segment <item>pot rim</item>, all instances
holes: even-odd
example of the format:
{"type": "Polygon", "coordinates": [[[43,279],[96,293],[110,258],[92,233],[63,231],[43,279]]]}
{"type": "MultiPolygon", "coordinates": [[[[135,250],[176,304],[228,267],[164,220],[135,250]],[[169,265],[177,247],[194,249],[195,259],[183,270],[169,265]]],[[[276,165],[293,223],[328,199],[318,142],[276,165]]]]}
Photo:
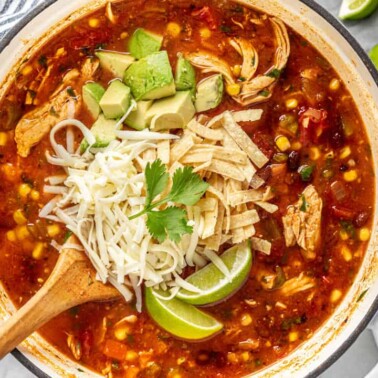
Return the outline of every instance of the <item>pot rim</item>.
{"type": "MultiPolygon", "coordinates": [[[[329,12],[314,0],[299,0],[317,13],[339,32],[357,53],[368,70],[378,88],[378,71],[374,65],[366,52],[348,29],[329,12]]],[[[316,378],[339,359],[351,346],[368,325],[378,310],[378,296],[372,304],[370,308],[358,325],[338,349],[316,368],[311,372],[304,378],[316,378]]],[[[42,3],[34,8],[20,19],[4,36],[0,43],[0,53],[4,50],[18,33],[31,21],[42,12],[59,0],[46,0],[42,3]]],[[[39,378],[51,378],[35,365],[23,354],[18,349],[14,349],[11,353],[23,366],[39,378]]]]}

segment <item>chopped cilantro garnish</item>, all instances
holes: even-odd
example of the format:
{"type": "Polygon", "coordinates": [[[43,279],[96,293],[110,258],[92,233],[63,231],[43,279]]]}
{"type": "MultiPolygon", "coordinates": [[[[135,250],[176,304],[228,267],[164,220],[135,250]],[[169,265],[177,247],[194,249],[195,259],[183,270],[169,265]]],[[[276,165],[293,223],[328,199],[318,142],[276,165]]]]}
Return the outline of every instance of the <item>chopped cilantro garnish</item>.
{"type": "Polygon", "coordinates": [[[266,75],[267,76],[274,78],[279,78],[281,74],[281,70],[275,68],[266,75]]]}
{"type": "Polygon", "coordinates": [[[64,237],[64,242],[66,242],[70,237],[70,235],[71,237],[73,233],[71,232],[73,231],[67,231],[64,237]]]}
{"type": "Polygon", "coordinates": [[[302,193],[301,197],[302,201],[302,204],[300,208],[300,211],[305,212],[307,211],[308,205],[305,197],[302,193]]]}
{"type": "Polygon", "coordinates": [[[75,98],[77,97],[75,92],[73,88],[72,87],[68,87],[67,90],[68,95],[74,98],[75,98]]]}
{"type": "Polygon", "coordinates": [[[47,59],[45,55],[41,55],[38,59],[38,63],[44,68],[47,69],[48,65],[47,64],[47,59]]]}
{"type": "Polygon", "coordinates": [[[270,91],[266,90],[263,90],[259,92],[259,96],[260,95],[264,97],[268,97],[270,95],[270,91]]]}
{"type": "Polygon", "coordinates": [[[311,181],[314,169],[314,166],[304,165],[300,167],[298,171],[301,177],[302,181],[306,182],[311,181]]]}
{"type": "Polygon", "coordinates": [[[345,232],[347,233],[350,238],[354,239],[356,235],[356,231],[354,226],[353,225],[350,221],[342,220],[340,221],[340,225],[345,232]]]}
{"type": "Polygon", "coordinates": [[[367,289],[363,291],[360,295],[357,300],[357,302],[360,302],[364,297],[367,293],[369,289],[367,289]]]}

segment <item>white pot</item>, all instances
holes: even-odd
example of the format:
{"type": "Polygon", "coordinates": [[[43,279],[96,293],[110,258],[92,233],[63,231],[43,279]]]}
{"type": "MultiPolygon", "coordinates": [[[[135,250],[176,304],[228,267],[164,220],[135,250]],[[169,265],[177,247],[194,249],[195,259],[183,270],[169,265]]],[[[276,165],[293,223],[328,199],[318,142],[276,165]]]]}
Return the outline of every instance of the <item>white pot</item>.
{"type": "MultiPolygon", "coordinates": [[[[241,3],[255,7],[280,18],[315,46],[330,62],[345,82],[355,101],[367,128],[372,147],[375,169],[377,173],[378,139],[378,74],[361,48],[349,33],[331,16],[312,0],[240,0],[241,3]]],[[[331,318],[306,342],[288,356],[254,375],[254,377],[302,377],[315,377],[341,356],[367,325],[378,308],[378,258],[374,255],[378,245],[378,228],[374,227],[370,243],[360,271],[354,284],[331,318]],[[366,289],[370,289],[360,301],[356,301],[366,289]]],[[[4,94],[22,60],[34,52],[54,34],[87,12],[104,4],[108,0],[47,0],[44,4],[28,15],[0,45],[0,83],[0,97],[4,94]]],[[[30,359],[29,368],[40,376],[44,376],[43,372],[53,377],[62,377],[71,374],[78,377],[95,376],[93,372],[86,371],[81,372],[82,367],[73,362],[50,346],[39,335],[34,334],[19,347],[18,357],[24,362],[30,359]],[[36,365],[41,371],[36,370],[36,365]]],[[[7,318],[14,308],[4,291],[0,289],[0,318],[7,318]]],[[[375,212],[374,225],[377,221],[377,212],[375,212]]]]}

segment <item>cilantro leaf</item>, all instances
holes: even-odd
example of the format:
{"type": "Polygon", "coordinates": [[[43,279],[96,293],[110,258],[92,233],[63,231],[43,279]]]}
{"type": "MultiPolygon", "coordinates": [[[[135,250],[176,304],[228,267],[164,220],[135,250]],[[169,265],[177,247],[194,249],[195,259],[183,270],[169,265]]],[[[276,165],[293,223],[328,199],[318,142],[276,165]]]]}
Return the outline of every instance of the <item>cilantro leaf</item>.
{"type": "Polygon", "coordinates": [[[193,227],[187,225],[188,220],[186,211],[180,208],[176,207],[169,207],[164,210],[160,211],[152,211],[147,214],[147,225],[149,232],[153,238],[157,239],[159,243],[162,243],[167,237],[174,242],[179,242],[182,236],[183,235],[189,233],[190,235],[193,231],[193,227]]]}
{"type": "Polygon", "coordinates": [[[150,206],[151,202],[162,192],[167,185],[169,177],[169,175],[166,171],[166,168],[159,158],[152,163],[152,164],[148,163],[145,170],[145,175],[147,190],[146,207],[150,206]]]}
{"type": "Polygon", "coordinates": [[[300,211],[305,212],[307,211],[308,205],[305,197],[302,193],[301,197],[302,201],[302,204],[300,208],[300,211]]]}
{"type": "Polygon", "coordinates": [[[199,175],[193,172],[193,167],[184,167],[176,170],[173,177],[172,189],[168,196],[169,200],[170,201],[190,206],[194,205],[198,202],[205,192],[209,186],[209,184],[203,181],[199,175]]]}

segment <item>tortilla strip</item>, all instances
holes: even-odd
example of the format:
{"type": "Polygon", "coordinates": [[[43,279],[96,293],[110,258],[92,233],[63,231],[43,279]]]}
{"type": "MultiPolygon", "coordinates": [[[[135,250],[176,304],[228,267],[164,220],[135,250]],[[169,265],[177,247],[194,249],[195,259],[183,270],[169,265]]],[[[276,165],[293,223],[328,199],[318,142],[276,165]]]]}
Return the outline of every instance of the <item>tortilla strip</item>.
{"type": "Polygon", "coordinates": [[[230,219],[231,215],[230,208],[227,203],[224,197],[223,193],[218,190],[211,185],[208,187],[207,192],[214,194],[214,196],[218,198],[226,209],[226,224],[225,233],[228,233],[230,228],[230,219]]]}
{"type": "Polygon", "coordinates": [[[230,112],[225,112],[224,117],[222,123],[224,128],[228,132],[231,137],[239,146],[242,150],[246,152],[249,157],[252,161],[257,167],[262,168],[269,160],[261,151],[252,141],[248,135],[243,130],[234,120],[230,112]]]}
{"type": "Polygon", "coordinates": [[[169,164],[170,160],[170,141],[168,140],[163,140],[158,142],[157,143],[157,157],[161,160],[163,164],[169,164]]]}
{"type": "Polygon", "coordinates": [[[210,164],[206,169],[206,170],[211,172],[216,173],[224,177],[228,177],[238,181],[242,181],[246,180],[240,169],[233,164],[221,160],[213,159],[210,164]]]}
{"type": "Polygon", "coordinates": [[[228,200],[228,204],[232,207],[234,207],[238,205],[247,203],[252,202],[261,201],[263,198],[263,193],[260,191],[256,191],[258,190],[250,189],[252,190],[240,191],[234,192],[229,194],[227,200],[228,200]]]}
{"type": "Polygon", "coordinates": [[[271,251],[271,244],[269,241],[262,239],[254,237],[251,238],[252,249],[259,251],[267,255],[270,255],[271,251]]]}
{"type": "Polygon", "coordinates": [[[222,141],[223,139],[223,133],[218,130],[214,130],[202,125],[194,119],[187,124],[188,129],[194,132],[201,137],[205,139],[208,139],[214,141],[222,141]]]}
{"type": "Polygon", "coordinates": [[[204,213],[204,224],[205,224],[203,232],[201,236],[202,239],[206,239],[214,235],[215,233],[215,229],[217,224],[218,212],[218,201],[216,201],[216,205],[213,211],[209,211],[204,213]]]}
{"type": "MultiPolygon", "coordinates": [[[[232,215],[231,214],[230,221],[230,230],[234,230],[243,227],[249,226],[252,224],[259,222],[260,220],[259,216],[256,210],[248,210],[240,214],[232,215]]],[[[225,229],[225,226],[222,228],[225,229]]]]}
{"type": "Polygon", "coordinates": [[[232,112],[233,119],[238,123],[239,122],[252,122],[260,120],[263,113],[263,109],[251,109],[247,110],[244,110],[232,112]]]}
{"type": "Polygon", "coordinates": [[[201,177],[204,177],[208,174],[206,173],[211,173],[205,170],[210,166],[212,161],[210,160],[194,168],[193,171],[195,173],[199,173],[201,177]]]}
{"type": "Polygon", "coordinates": [[[222,204],[219,204],[218,208],[217,223],[216,223],[214,235],[213,235],[205,240],[206,244],[206,248],[216,251],[218,251],[221,244],[222,238],[222,231],[223,223],[224,219],[225,209],[222,204]]]}
{"type": "Polygon", "coordinates": [[[216,207],[218,200],[212,197],[207,197],[209,198],[203,198],[195,205],[198,206],[200,208],[201,212],[214,211],[216,207]]]}
{"type": "Polygon", "coordinates": [[[265,181],[257,175],[254,175],[251,181],[250,182],[251,187],[254,189],[258,189],[265,184],[265,181]]]}
{"type": "Polygon", "coordinates": [[[212,152],[214,158],[227,161],[245,165],[248,161],[248,157],[246,153],[238,148],[236,149],[226,148],[222,146],[217,146],[206,144],[196,144],[189,152],[204,153],[212,152]]]}
{"type": "Polygon", "coordinates": [[[273,213],[275,212],[279,209],[277,205],[262,201],[257,201],[256,204],[257,205],[262,208],[269,213],[273,213]]]}
{"type": "Polygon", "coordinates": [[[181,139],[172,146],[170,154],[170,161],[174,163],[175,162],[181,158],[193,147],[195,143],[191,134],[185,134],[181,139]]]}
{"type": "Polygon", "coordinates": [[[147,162],[153,163],[156,159],[156,150],[151,148],[150,148],[143,152],[143,160],[147,162]]]}
{"type": "Polygon", "coordinates": [[[183,164],[192,165],[190,164],[202,163],[213,160],[213,155],[211,151],[205,152],[196,152],[198,151],[193,152],[193,150],[191,150],[179,160],[183,164]]]}
{"type": "Polygon", "coordinates": [[[214,117],[210,120],[207,122],[206,126],[210,128],[216,129],[222,127],[223,113],[214,117]]]}

